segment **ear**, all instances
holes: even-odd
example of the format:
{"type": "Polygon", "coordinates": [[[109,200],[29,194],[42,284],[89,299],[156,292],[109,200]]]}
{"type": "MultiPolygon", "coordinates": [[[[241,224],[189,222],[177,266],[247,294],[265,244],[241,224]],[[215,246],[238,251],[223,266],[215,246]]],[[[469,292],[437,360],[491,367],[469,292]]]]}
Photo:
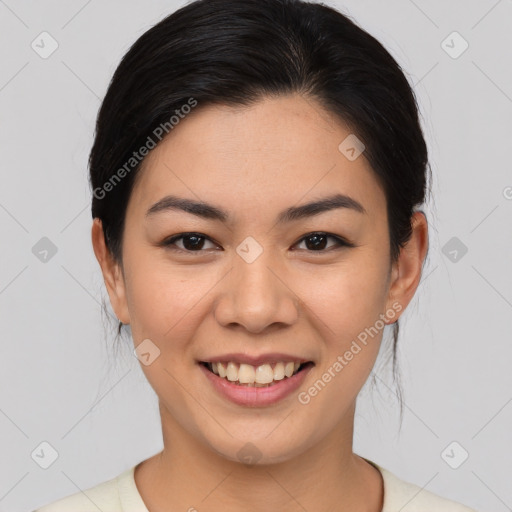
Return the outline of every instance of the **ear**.
{"type": "Polygon", "coordinates": [[[398,302],[402,307],[401,311],[405,310],[407,306],[412,299],[420,282],[422,269],[428,248],[428,225],[425,214],[420,211],[416,211],[413,215],[411,220],[412,230],[411,238],[401,250],[398,261],[393,263],[393,267],[391,273],[390,284],[387,307],[391,307],[392,303],[398,302]]]}
{"type": "Polygon", "coordinates": [[[104,280],[113,310],[120,321],[124,324],[129,324],[130,320],[126,298],[124,278],[120,263],[115,260],[106,245],[102,223],[99,218],[94,218],[92,228],[92,243],[95,255],[101,268],[104,280]]]}

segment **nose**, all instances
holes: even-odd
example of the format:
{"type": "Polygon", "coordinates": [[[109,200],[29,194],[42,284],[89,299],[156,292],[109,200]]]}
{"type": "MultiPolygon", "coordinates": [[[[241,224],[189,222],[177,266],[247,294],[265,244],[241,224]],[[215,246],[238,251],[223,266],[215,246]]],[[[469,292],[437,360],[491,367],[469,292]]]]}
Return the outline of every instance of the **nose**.
{"type": "Polygon", "coordinates": [[[251,333],[260,333],[279,327],[290,326],[297,321],[299,314],[298,307],[300,300],[293,290],[293,283],[290,283],[290,276],[284,265],[279,264],[270,257],[270,250],[266,250],[250,263],[237,254],[234,256],[232,269],[222,281],[222,285],[219,289],[219,296],[215,306],[215,317],[218,323],[224,327],[241,326],[251,333]]]}

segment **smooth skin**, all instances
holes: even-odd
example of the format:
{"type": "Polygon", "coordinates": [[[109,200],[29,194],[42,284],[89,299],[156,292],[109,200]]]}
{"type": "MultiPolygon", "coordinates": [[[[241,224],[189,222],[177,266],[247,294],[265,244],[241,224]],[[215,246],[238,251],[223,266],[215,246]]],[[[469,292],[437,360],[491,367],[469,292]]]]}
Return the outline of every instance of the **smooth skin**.
{"type": "Polygon", "coordinates": [[[312,99],[295,94],[262,99],[249,107],[197,106],[145,159],[128,204],[122,246],[122,264],[114,260],[105,245],[101,221],[95,218],[92,229],[93,245],[115,313],[124,324],[130,324],[135,346],[149,338],[161,352],[150,365],[140,365],[159,399],[164,445],[163,451],[140,463],[135,470],[135,483],[150,512],[194,509],[211,512],[267,511],[380,512],[383,504],[383,484],[379,471],[351,451],[356,399],[377,358],[382,330],[306,405],[299,402],[298,393],[309,389],[362,332],[398,304],[402,311],[385,323],[395,322],[413,297],[419,283],[428,245],[428,229],[424,213],[414,212],[412,238],[402,250],[397,264],[391,264],[385,195],[363,154],[351,162],[337,147],[352,132],[312,99]],[[197,362],[235,351],[254,355],[278,351],[303,357],[316,363],[301,388],[273,406],[239,407],[216,393],[200,369],[197,362]],[[288,207],[301,205],[336,193],[346,194],[363,205],[366,214],[343,207],[281,225],[276,223],[277,215],[288,207]],[[200,218],[190,213],[170,209],[147,215],[151,206],[169,194],[215,205],[230,214],[229,222],[200,218]],[[254,262],[248,263],[235,250],[250,235],[264,250],[254,262]],[[254,465],[242,464],[236,453],[250,441],[262,454],[254,465]],[[318,231],[333,234],[356,245],[338,247],[335,239],[327,238],[319,250],[307,235],[318,231]],[[173,246],[162,243],[183,232],[201,233],[203,242],[180,239],[173,246]]]}

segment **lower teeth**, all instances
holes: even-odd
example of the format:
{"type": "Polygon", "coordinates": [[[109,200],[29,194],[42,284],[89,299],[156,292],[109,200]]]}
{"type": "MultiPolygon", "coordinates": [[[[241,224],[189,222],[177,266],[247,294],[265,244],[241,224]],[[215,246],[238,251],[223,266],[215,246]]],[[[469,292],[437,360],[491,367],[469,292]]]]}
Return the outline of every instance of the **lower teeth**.
{"type": "MultiPolygon", "coordinates": [[[[264,387],[270,387],[290,377],[284,377],[284,378],[277,381],[273,381],[270,383],[263,384],[259,383],[241,383],[238,381],[230,381],[230,380],[226,378],[224,379],[231,383],[239,386],[250,387],[255,387],[259,388],[264,387]]],[[[293,374],[292,373],[292,377],[295,376],[301,368],[299,368],[297,372],[293,374]]],[[[214,374],[219,377],[221,377],[217,374],[214,374]]]]}
{"type": "Polygon", "coordinates": [[[281,381],[274,381],[271,383],[264,384],[256,383],[241,383],[238,381],[233,382],[226,379],[227,380],[230,382],[239,386],[250,387],[269,387],[281,381]]]}

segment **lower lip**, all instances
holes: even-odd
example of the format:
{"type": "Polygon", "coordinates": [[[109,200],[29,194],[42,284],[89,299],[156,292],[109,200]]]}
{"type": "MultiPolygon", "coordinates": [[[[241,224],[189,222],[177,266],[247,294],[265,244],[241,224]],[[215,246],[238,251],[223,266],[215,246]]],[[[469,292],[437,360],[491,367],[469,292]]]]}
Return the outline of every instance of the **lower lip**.
{"type": "Polygon", "coordinates": [[[252,407],[258,407],[270,405],[276,403],[292,393],[302,384],[306,376],[314,365],[310,365],[291,377],[287,377],[268,387],[251,387],[234,384],[226,379],[220,377],[209,370],[203,364],[199,364],[199,366],[209,381],[220,394],[228,399],[238,405],[252,407]]]}

